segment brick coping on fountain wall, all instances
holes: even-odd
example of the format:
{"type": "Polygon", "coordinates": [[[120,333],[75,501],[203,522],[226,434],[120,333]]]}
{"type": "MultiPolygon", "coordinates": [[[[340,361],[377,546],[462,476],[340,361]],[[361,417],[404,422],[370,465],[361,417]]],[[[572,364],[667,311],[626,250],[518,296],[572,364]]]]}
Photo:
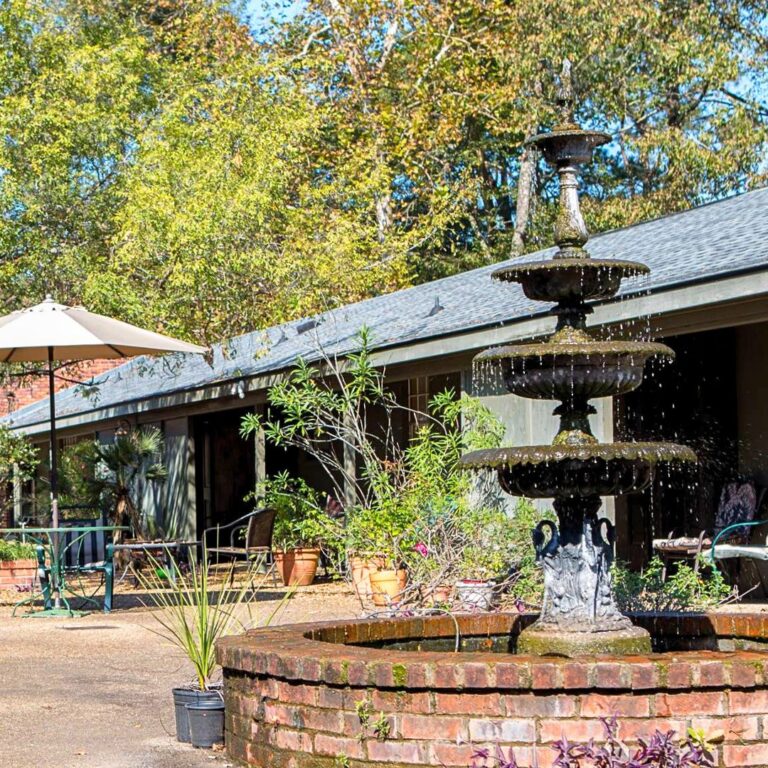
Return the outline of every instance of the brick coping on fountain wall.
{"type": "MultiPolygon", "coordinates": [[[[574,741],[603,738],[602,717],[617,714],[620,722],[619,737],[629,745],[659,729],[684,735],[689,727],[702,729],[718,742],[714,750],[718,767],[768,766],[768,653],[760,650],[762,638],[768,638],[768,614],[715,614],[686,616],[636,617],[650,632],[689,639],[693,648],[718,640],[720,650],[693,650],[637,656],[575,659],[515,656],[493,653],[391,650],[350,644],[422,638],[452,638],[456,632],[455,620],[449,616],[288,626],[259,630],[218,642],[217,656],[224,669],[227,751],[237,762],[266,768],[408,768],[415,766],[469,767],[474,746],[494,745],[513,746],[520,766],[550,767],[554,758],[552,743],[563,736],[574,741]],[[367,728],[361,722],[360,707],[369,713],[367,728]]],[[[516,634],[529,619],[509,614],[455,616],[461,633],[475,637],[516,634]]]]}

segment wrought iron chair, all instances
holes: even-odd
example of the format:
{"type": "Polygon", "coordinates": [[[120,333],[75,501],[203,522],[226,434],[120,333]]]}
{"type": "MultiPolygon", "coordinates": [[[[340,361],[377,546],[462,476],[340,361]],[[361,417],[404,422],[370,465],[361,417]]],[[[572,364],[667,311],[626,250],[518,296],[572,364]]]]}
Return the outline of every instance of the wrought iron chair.
{"type": "MultiPolygon", "coordinates": [[[[750,533],[754,528],[768,523],[767,519],[762,519],[733,524],[725,528],[714,537],[710,548],[702,553],[704,558],[708,559],[714,564],[716,560],[738,560],[742,559],[764,561],[768,561],[768,536],[763,544],[750,544],[750,533]],[[737,539],[732,539],[735,532],[737,539]],[[749,532],[745,535],[743,531],[749,532]]],[[[768,595],[768,585],[762,569],[757,564],[755,568],[764,595],[768,595]]]]}
{"type": "Polygon", "coordinates": [[[697,537],[675,536],[673,530],[666,539],[653,539],[653,549],[660,557],[664,566],[661,579],[666,580],[669,562],[693,560],[694,572],[698,573],[702,555],[707,553],[716,541],[722,541],[721,549],[726,542],[738,546],[747,546],[750,534],[750,527],[762,503],[766,489],[757,487],[752,479],[739,478],[725,484],[722,490],[716,515],[714,529],[711,534],[706,530],[702,530],[697,537]]]}
{"type": "MultiPolygon", "coordinates": [[[[235,562],[239,560],[252,561],[260,567],[266,567],[265,575],[274,577],[276,571],[272,551],[272,538],[277,511],[271,508],[262,508],[245,515],[226,525],[210,527],[203,532],[202,540],[207,559],[215,559],[217,563],[222,559],[235,562]],[[221,546],[221,533],[229,530],[229,546],[221,546]],[[243,547],[236,543],[244,530],[243,547]],[[213,547],[207,543],[213,539],[213,547]]],[[[234,579],[234,566],[229,579],[234,579]]]]}

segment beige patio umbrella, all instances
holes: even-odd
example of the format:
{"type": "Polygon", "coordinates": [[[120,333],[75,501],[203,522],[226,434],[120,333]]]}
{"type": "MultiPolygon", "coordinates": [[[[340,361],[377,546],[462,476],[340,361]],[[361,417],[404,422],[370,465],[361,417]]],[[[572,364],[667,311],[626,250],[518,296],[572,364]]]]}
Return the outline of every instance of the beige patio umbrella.
{"type": "Polygon", "coordinates": [[[55,529],[59,525],[58,502],[58,475],[57,466],[54,361],[78,361],[91,359],[120,358],[144,354],[183,353],[204,353],[205,348],[136,327],[121,321],[89,312],[84,307],[71,307],[57,303],[49,295],[42,303],[0,317],[0,362],[48,362],[50,417],[50,481],[52,524],[55,529]]]}

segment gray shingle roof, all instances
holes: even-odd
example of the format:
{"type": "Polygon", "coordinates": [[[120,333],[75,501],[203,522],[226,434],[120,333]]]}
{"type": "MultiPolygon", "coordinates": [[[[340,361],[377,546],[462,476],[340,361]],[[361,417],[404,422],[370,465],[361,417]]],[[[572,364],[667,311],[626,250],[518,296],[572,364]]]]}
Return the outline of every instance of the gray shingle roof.
{"type": "MultiPolygon", "coordinates": [[[[350,351],[361,326],[369,326],[374,347],[384,348],[516,321],[547,310],[525,298],[520,287],[493,282],[488,275],[501,265],[497,264],[335,309],[324,314],[320,326],[299,334],[306,319],[238,337],[214,348],[211,366],[198,355],[135,359],[97,378],[98,398],[89,398],[78,386],[57,394],[57,414],[62,417],[284,369],[301,357],[312,358],[321,344],[329,354],[350,351]],[[443,309],[431,315],[437,297],[443,309]]],[[[619,257],[644,262],[652,268],[651,277],[625,280],[621,295],[662,289],[692,282],[712,280],[736,272],[768,267],[768,187],[688,211],[592,237],[587,247],[594,257],[619,257]]],[[[13,416],[13,427],[29,426],[47,421],[47,399],[18,410],[13,416]]],[[[533,260],[552,255],[553,248],[528,255],[522,260],[533,260]]]]}

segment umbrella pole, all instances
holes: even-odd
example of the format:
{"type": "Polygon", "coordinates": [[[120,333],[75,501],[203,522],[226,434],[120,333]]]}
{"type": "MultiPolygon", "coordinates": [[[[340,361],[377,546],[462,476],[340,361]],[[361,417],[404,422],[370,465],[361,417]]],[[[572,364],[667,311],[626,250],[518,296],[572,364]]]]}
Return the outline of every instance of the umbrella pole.
{"type": "MultiPolygon", "coordinates": [[[[57,530],[59,526],[58,491],[58,470],[55,399],[55,381],[53,363],[53,347],[48,347],[49,406],[50,410],[50,492],[52,519],[52,527],[57,530]]],[[[55,598],[55,608],[59,610],[61,603],[61,592],[57,567],[59,560],[59,533],[55,530],[52,536],[53,561],[52,565],[53,587],[55,598]]]]}

